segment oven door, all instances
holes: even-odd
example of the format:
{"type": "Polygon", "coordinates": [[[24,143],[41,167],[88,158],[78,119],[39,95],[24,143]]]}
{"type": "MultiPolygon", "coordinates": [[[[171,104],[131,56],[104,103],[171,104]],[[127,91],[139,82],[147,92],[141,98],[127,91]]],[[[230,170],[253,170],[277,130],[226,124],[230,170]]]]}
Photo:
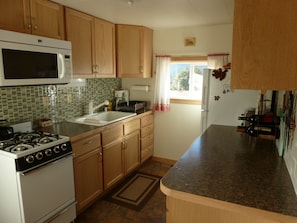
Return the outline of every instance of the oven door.
{"type": "Polygon", "coordinates": [[[19,187],[20,204],[22,211],[23,222],[29,223],[34,222],[70,222],[74,220],[76,216],[75,207],[74,176],[73,178],[73,164],[72,155],[69,155],[54,162],[50,163],[26,173],[18,172],[17,175],[19,187]]]}

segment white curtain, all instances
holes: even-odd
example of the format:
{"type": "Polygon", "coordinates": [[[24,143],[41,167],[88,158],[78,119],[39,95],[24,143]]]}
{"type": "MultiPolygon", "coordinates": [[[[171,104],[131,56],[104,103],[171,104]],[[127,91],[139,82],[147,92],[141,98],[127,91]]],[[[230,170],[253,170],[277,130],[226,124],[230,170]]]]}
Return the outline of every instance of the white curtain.
{"type": "Polygon", "coordinates": [[[208,57],[208,68],[211,69],[216,69],[223,68],[224,65],[227,65],[228,61],[228,55],[230,54],[209,54],[208,57]]]}
{"type": "Polygon", "coordinates": [[[154,112],[155,111],[161,111],[165,112],[170,110],[170,64],[171,60],[170,56],[164,55],[157,55],[156,58],[156,74],[155,91],[153,107],[154,112]]]}

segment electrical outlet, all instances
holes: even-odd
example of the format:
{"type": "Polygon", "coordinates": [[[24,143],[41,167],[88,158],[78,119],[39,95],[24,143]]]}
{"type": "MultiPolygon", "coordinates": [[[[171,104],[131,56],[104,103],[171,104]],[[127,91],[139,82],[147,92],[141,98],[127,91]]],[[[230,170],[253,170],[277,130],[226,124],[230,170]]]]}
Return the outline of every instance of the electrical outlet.
{"type": "Polygon", "coordinates": [[[43,105],[44,107],[48,107],[49,105],[49,98],[47,97],[43,97],[43,105]]]}
{"type": "Polygon", "coordinates": [[[72,94],[67,94],[67,102],[70,103],[72,102],[72,94]]]}

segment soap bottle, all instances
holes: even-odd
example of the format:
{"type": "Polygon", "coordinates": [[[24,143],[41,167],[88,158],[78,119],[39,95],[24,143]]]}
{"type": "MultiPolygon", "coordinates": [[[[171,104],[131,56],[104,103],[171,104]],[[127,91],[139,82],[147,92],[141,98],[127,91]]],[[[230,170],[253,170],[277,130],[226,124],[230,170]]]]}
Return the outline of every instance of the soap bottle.
{"type": "Polygon", "coordinates": [[[112,111],[113,106],[112,108],[112,102],[110,100],[109,103],[107,107],[108,112],[109,111],[112,111]]]}

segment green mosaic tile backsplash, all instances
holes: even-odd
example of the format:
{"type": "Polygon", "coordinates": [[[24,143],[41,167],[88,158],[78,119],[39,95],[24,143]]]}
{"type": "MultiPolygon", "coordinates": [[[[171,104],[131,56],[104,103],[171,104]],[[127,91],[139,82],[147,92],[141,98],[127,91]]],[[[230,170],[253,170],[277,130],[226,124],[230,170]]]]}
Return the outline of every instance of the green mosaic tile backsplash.
{"type": "Polygon", "coordinates": [[[95,105],[101,103],[105,100],[113,100],[113,90],[120,89],[121,87],[121,79],[115,78],[107,78],[105,79],[87,79],[85,86],[70,87],[61,85],[32,86],[10,87],[0,87],[0,119],[5,120],[9,123],[15,123],[25,121],[31,121],[34,123],[41,118],[51,118],[54,122],[58,122],[75,117],[81,116],[87,113],[88,104],[92,99],[95,105]]]}

